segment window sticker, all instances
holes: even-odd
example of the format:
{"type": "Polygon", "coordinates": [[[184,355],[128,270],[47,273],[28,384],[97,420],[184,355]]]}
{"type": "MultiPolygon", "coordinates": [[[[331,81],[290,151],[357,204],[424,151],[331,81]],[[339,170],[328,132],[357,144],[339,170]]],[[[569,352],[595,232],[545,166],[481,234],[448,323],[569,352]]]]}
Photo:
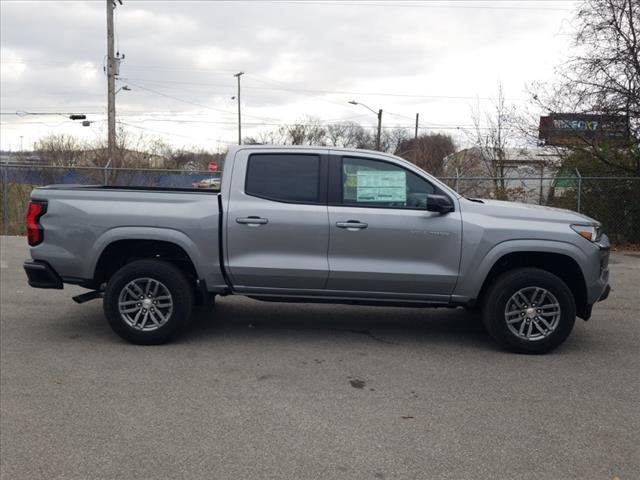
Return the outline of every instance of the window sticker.
{"type": "MultiPolygon", "coordinates": [[[[356,177],[356,196],[357,202],[395,202],[406,203],[407,199],[406,178],[406,172],[402,171],[359,170],[356,177]]],[[[349,180],[353,181],[353,177],[347,181],[349,180]]]]}

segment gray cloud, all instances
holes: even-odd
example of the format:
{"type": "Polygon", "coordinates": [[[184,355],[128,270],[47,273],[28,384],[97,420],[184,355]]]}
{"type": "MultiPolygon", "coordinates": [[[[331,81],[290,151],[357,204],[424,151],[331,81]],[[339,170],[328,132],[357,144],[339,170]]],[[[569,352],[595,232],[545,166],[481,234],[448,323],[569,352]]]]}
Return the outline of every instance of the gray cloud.
{"type": "MultiPolygon", "coordinates": [[[[356,117],[366,113],[346,104],[347,94],[308,93],[286,89],[300,89],[432,95],[492,96],[500,79],[509,95],[518,98],[525,83],[547,75],[566,44],[566,37],[553,36],[563,18],[572,14],[552,6],[572,7],[570,2],[500,2],[537,9],[458,8],[421,6],[380,6],[266,2],[146,1],[124,0],[124,6],[118,6],[116,20],[119,50],[127,55],[120,74],[139,86],[117,96],[120,112],[189,112],[190,118],[216,122],[234,122],[235,106],[229,97],[235,93],[234,71],[244,70],[247,122],[269,117],[271,123],[286,122],[308,113],[325,119],[356,117]],[[194,104],[181,102],[167,97],[183,99],[194,104]]],[[[69,109],[78,106],[92,112],[104,111],[106,83],[102,69],[106,47],[104,2],[7,1],[2,3],[2,110],[40,110],[51,107],[69,109]]],[[[360,94],[358,99],[410,117],[418,110],[431,123],[468,124],[469,102],[459,100],[369,96],[360,94]]],[[[166,131],[198,133],[204,131],[216,138],[233,138],[233,125],[152,123],[150,115],[138,124],[166,131]]],[[[2,142],[14,142],[21,128],[4,123],[2,142]]],[[[43,133],[33,126],[26,135],[33,136],[43,133]]],[[[494,8],[497,3],[474,3],[494,8]]],[[[409,123],[397,116],[393,122],[409,123]]],[[[3,122],[16,121],[3,115],[3,122]]]]}

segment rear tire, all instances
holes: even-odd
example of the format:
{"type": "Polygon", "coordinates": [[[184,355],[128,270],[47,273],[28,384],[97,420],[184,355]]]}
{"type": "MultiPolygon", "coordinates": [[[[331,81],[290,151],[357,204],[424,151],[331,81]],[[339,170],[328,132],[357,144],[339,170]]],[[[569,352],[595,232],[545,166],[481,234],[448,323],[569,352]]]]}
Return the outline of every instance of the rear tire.
{"type": "Polygon", "coordinates": [[[538,354],[549,352],[563,343],[571,332],[575,322],[576,314],[575,300],[571,291],[561,279],[547,271],[533,268],[520,268],[505,273],[498,277],[488,289],[483,302],[483,321],[488,332],[503,348],[517,353],[538,354]]]}
{"type": "Polygon", "coordinates": [[[134,344],[152,345],[165,343],[180,334],[189,323],[192,315],[194,300],[193,288],[181,270],[171,263],[155,259],[149,260],[144,259],[132,262],[124,266],[113,275],[106,286],[103,303],[104,312],[110,326],[120,337],[134,344]]]}

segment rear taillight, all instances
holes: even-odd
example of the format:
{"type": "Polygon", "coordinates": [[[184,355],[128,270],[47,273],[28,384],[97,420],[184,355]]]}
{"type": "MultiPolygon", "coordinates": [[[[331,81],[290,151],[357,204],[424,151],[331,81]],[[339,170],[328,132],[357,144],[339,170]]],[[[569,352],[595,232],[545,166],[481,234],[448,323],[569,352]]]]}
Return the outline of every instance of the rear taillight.
{"type": "Polygon", "coordinates": [[[26,218],[28,242],[30,246],[35,246],[41,243],[44,238],[44,230],[39,221],[42,216],[46,213],[47,203],[39,201],[30,201],[28,207],[26,218]]]}

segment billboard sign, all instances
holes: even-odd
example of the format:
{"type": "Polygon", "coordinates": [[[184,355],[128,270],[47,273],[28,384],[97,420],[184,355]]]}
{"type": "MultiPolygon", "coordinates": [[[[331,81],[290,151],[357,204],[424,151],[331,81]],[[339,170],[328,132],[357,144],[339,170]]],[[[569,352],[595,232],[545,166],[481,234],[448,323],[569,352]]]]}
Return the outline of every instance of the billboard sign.
{"type": "Polygon", "coordinates": [[[565,114],[553,114],[540,117],[539,132],[539,139],[544,140],[545,145],[558,146],[578,146],[595,141],[622,142],[626,141],[628,137],[629,120],[627,116],[615,115],[579,114],[563,113],[565,114]]]}

